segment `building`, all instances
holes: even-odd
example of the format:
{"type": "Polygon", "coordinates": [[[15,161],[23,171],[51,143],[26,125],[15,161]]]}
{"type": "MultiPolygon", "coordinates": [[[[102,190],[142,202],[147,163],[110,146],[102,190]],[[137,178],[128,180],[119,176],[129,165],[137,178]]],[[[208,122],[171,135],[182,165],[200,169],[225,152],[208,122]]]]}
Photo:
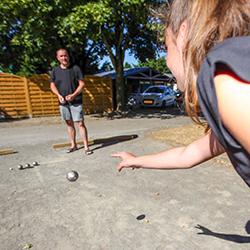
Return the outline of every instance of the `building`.
{"type": "MultiPolygon", "coordinates": [[[[127,98],[130,94],[135,93],[142,93],[145,89],[151,85],[166,85],[171,86],[173,87],[175,83],[175,80],[172,74],[163,74],[156,70],[149,67],[135,67],[137,68],[124,69],[125,89],[125,98],[127,98]]],[[[113,94],[114,107],[116,107],[116,83],[115,85],[116,74],[114,70],[106,72],[105,72],[94,75],[97,76],[104,77],[108,77],[112,78],[113,94]]]]}

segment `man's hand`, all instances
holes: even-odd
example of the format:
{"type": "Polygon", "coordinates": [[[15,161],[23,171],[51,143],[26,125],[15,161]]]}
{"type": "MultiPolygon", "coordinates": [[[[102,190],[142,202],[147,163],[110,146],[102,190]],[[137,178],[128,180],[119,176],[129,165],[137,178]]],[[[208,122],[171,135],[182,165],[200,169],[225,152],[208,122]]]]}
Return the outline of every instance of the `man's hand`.
{"type": "Polygon", "coordinates": [[[58,96],[59,101],[61,104],[65,104],[65,100],[63,96],[59,95],[58,96]]]}
{"type": "Polygon", "coordinates": [[[69,94],[71,95],[68,95],[65,97],[66,101],[70,102],[74,100],[75,96],[73,94],[69,94]]]}
{"type": "Polygon", "coordinates": [[[128,152],[118,152],[111,155],[113,157],[117,157],[121,158],[122,161],[118,164],[117,168],[119,172],[120,171],[124,168],[139,168],[139,166],[137,166],[133,165],[132,160],[137,157],[133,154],[128,152]]]}

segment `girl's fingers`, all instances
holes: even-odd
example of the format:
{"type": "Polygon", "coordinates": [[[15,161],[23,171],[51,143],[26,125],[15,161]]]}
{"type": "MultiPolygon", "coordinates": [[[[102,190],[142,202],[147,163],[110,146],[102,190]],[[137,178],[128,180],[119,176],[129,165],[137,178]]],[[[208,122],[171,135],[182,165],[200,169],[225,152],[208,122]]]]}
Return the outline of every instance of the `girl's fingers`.
{"type": "Polygon", "coordinates": [[[110,155],[113,157],[120,157],[120,155],[118,151],[117,153],[114,153],[110,155]]]}
{"type": "Polygon", "coordinates": [[[123,165],[119,164],[118,167],[117,167],[119,172],[125,167],[123,165]]]}

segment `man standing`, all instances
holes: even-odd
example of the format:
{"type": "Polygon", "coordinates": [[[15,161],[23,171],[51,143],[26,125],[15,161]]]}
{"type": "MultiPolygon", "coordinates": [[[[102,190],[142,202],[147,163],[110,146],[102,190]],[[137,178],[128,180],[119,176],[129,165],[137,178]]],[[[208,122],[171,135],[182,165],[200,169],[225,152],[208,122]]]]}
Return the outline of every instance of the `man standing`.
{"type": "Polygon", "coordinates": [[[88,155],[93,153],[88,146],[88,140],[87,129],[84,123],[83,115],[82,100],[82,90],[85,84],[83,80],[83,75],[79,67],[75,65],[70,65],[69,55],[66,49],[59,49],[56,53],[56,57],[60,65],[54,68],[51,73],[50,83],[50,87],[53,93],[57,96],[59,101],[60,111],[62,118],[66,122],[68,134],[70,139],[71,145],[67,152],[69,153],[73,152],[77,149],[76,138],[76,134],[75,123],[78,128],[83,141],[85,152],[88,155]]]}

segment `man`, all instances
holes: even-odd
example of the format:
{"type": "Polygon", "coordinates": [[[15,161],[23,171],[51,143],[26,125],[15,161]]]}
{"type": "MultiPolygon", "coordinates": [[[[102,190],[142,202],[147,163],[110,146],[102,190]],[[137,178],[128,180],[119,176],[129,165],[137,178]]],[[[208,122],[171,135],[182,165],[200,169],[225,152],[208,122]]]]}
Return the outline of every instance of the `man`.
{"type": "Polygon", "coordinates": [[[50,83],[50,87],[53,93],[57,96],[59,101],[60,111],[62,118],[66,122],[68,134],[70,139],[71,145],[67,152],[69,153],[73,152],[77,149],[76,138],[76,134],[75,123],[78,128],[83,141],[85,152],[88,155],[93,153],[88,146],[88,142],[87,129],[84,123],[83,115],[82,98],[82,90],[85,84],[83,80],[83,75],[79,67],[75,65],[74,66],[70,65],[69,55],[66,49],[59,49],[56,53],[56,57],[60,65],[54,68],[51,73],[50,83]]]}

